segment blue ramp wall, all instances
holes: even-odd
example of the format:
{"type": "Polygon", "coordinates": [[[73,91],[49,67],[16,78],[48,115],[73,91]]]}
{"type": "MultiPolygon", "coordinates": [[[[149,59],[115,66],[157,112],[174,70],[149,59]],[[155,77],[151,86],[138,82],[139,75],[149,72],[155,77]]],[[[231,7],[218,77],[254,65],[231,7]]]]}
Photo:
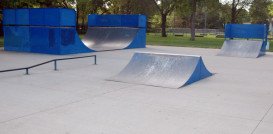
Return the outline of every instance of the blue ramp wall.
{"type": "Polygon", "coordinates": [[[268,34],[268,28],[266,24],[226,24],[225,27],[225,38],[233,39],[234,38],[252,39],[259,39],[263,40],[263,43],[261,51],[263,53],[267,52],[266,51],[267,40],[268,34]]]}
{"type": "Polygon", "coordinates": [[[76,15],[75,11],[71,9],[57,8],[23,8],[21,9],[6,9],[3,11],[4,17],[3,21],[4,27],[4,49],[8,51],[33,52],[37,53],[56,54],[70,54],[79,53],[90,52],[92,51],[83,44],[78,36],[75,26],[76,26],[76,15]]]}
{"type": "Polygon", "coordinates": [[[100,15],[92,14],[88,16],[88,26],[91,27],[129,27],[142,28],[146,28],[146,16],[144,15],[100,15]]]}
{"type": "MultiPolygon", "coordinates": [[[[76,31],[76,13],[73,9],[57,8],[23,8],[21,9],[5,9],[3,12],[4,16],[3,20],[4,28],[4,50],[10,51],[31,52],[37,53],[56,54],[72,54],[77,53],[94,52],[84,45],[80,39],[76,31]]],[[[89,15],[89,26],[94,26],[101,27],[99,26],[114,27],[131,27],[138,28],[139,32],[132,42],[127,48],[142,48],[146,47],[146,17],[142,15],[89,15]]]]}
{"type": "Polygon", "coordinates": [[[139,29],[137,34],[133,41],[131,43],[126,49],[139,48],[145,48],[146,46],[146,25],[147,19],[145,15],[100,15],[92,14],[88,16],[88,26],[91,27],[120,27],[137,28],[139,29]]]}

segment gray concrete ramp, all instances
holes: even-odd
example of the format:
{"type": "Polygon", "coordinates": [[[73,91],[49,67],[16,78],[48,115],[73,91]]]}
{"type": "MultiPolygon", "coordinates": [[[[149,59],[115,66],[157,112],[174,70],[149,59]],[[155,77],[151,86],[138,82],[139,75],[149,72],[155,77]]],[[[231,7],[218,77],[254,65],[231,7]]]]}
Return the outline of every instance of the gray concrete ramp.
{"type": "Polygon", "coordinates": [[[86,46],[92,50],[97,51],[101,51],[114,50],[123,49],[129,46],[137,34],[139,29],[138,28],[118,27],[89,27],[87,32],[85,36],[83,37],[82,41],[86,46]]]}
{"type": "Polygon", "coordinates": [[[261,53],[261,49],[262,47],[263,41],[251,40],[226,40],[224,43],[220,52],[218,55],[221,56],[241,57],[250,58],[255,58],[259,57],[261,53]]]}
{"type": "Polygon", "coordinates": [[[134,54],[134,55],[128,65],[117,75],[109,79],[114,81],[138,84],[156,86],[160,87],[175,88],[179,88],[183,86],[194,82],[212,75],[206,68],[202,60],[201,56],[182,55],[174,54],[152,53],[142,53],[138,52],[134,54]]]}

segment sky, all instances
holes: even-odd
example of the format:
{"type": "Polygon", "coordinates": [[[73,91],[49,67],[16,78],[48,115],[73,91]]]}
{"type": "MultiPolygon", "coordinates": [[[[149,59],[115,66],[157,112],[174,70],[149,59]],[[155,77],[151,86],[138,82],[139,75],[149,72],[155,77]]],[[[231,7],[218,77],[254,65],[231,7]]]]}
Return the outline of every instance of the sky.
{"type": "Polygon", "coordinates": [[[220,0],[221,3],[226,3],[231,0],[220,0]]]}

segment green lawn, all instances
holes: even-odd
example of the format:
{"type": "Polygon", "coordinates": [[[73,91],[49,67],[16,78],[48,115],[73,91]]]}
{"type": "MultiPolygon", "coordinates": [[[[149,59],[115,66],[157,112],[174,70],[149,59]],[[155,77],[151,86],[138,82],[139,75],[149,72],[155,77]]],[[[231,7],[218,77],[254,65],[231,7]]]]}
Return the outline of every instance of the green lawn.
{"type": "MultiPolygon", "coordinates": [[[[172,46],[179,47],[189,47],[208,48],[221,48],[222,45],[224,40],[223,38],[215,38],[215,36],[198,37],[197,36],[195,41],[191,41],[189,40],[189,36],[185,37],[169,35],[168,37],[164,38],[159,35],[149,34],[147,36],[147,44],[152,45],[172,46]]],[[[4,41],[3,37],[0,37],[0,47],[3,47],[4,41]]],[[[273,52],[273,40],[270,41],[271,46],[269,51],[273,52]]]]}
{"type": "MultiPolygon", "coordinates": [[[[194,41],[190,41],[189,38],[190,38],[189,35],[185,37],[178,36],[168,35],[168,37],[164,37],[164,38],[159,35],[152,34],[148,34],[147,37],[147,44],[152,45],[170,46],[181,47],[189,47],[208,48],[221,48],[222,44],[223,46],[224,39],[222,38],[215,38],[215,36],[196,37],[196,40],[194,41]]],[[[270,42],[271,46],[269,51],[273,52],[273,41],[271,40],[270,42]]]]}
{"type": "Polygon", "coordinates": [[[223,44],[224,40],[223,38],[215,38],[214,36],[200,37],[196,37],[196,40],[194,41],[190,41],[189,38],[190,38],[189,36],[183,37],[179,36],[167,35],[169,36],[164,38],[159,35],[149,34],[147,36],[147,44],[152,45],[158,45],[169,46],[186,47],[190,47],[207,48],[221,48],[222,44],[223,44]]]}

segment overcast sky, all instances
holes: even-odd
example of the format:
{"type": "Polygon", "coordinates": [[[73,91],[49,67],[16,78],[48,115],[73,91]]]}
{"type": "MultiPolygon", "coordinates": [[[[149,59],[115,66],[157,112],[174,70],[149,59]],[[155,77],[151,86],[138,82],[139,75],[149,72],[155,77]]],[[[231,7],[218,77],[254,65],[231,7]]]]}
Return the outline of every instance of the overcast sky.
{"type": "Polygon", "coordinates": [[[231,0],[220,0],[221,3],[225,3],[231,0]]]}

